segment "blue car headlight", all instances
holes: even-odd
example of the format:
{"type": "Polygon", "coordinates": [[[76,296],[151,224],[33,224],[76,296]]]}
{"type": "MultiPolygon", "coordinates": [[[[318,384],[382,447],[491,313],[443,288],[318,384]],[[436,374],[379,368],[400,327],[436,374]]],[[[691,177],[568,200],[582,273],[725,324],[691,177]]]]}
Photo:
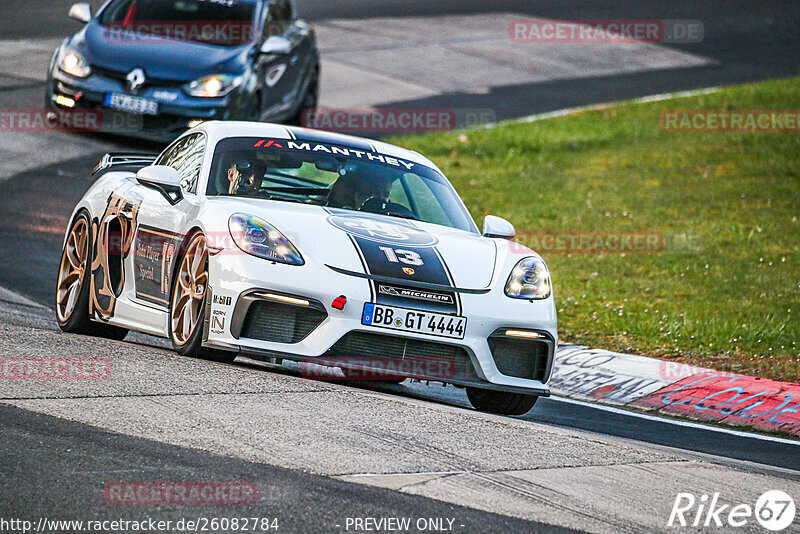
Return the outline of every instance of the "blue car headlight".
{"type": "Polygon", "coordinates": [[[268,260],[293,265],[304,265],[304,261],[301,255],[289,240],[278,230],[267,222],[255,217],[244,214],[233,214],[229,220],[229,230],[235,244],[243,251],[254,256],[268,260]]]}
{"type": "Polygon", "coordinates": [[[539,300],[548,298],[552,292],[552,286],[549,271],[542,259],[534,257],[530,257],[520,260],[512,271],[505,286],[505,293],[508,297],[533,300],[539,300]]]}
{"type": "Polygon", "coordinates": [[[78,51],[68,47],[61,48],[57,62],[59,69],[72,76],[80,78],[87,78],[91,73],[91,67],[83,55],[78,51]]]}
{"type": "Polygon", "coordinates": [[[200,78],[192,82],[185,86],[185,90],[189,95],[197,97],[206,97],[210,98],[226,96],[234,89],[240,85],[244,78],[243,76],[223,74],[212,74],[200,78]]]}

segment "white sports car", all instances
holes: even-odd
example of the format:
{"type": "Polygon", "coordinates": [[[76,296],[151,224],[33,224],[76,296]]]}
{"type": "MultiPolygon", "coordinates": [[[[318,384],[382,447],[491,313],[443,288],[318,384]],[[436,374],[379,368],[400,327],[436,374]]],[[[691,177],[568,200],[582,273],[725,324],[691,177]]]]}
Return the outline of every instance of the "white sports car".
{"type": "Polygon", "coordinates": [[[436,165],[418,153],[380,142],[319,131],[263,123],[207,122],[183,134],[159,155],[107,154],[92,172],[101,175],[75,208],[66,235],[57,286],[57,319],[62,331],[122,339],[129,329],[169,338],[178,353],[229,362],[240,354],[276,362],[292,360],[323,369],[339,367],[347,378],[398,381],[408,378],[465,386],[470,402],[479,410],[512,415],[527,413],[539,396],[546,396],[557,339],[555,306],[547,266],[535,252],[512,242],[514,227],[502,218],[486,216],[481,234],[456,192],[436,165]]]}

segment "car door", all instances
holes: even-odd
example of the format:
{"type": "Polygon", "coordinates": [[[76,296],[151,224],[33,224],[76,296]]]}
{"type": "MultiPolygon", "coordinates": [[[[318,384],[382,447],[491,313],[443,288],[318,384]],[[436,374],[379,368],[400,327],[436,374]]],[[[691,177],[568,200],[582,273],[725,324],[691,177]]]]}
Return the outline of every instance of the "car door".
{"type": "Polygon", "coordinates": [[[315,44],[312,30],[305,22],[295,19],[292,3],[288,0],[270,0],[265,6],[259,48],[272,37],[285,39],[289,46],[289,53],[257,53],[255,70],[258,74],[264,97],[263,118],[283,118],[295,109],[308,78],[308,72],[315,54],[315,44]]]}
{"type": "Polygon", "coordinates": [[[134,302],[164,310],[168,310],[170,292],[174,270],[184,236],[186,218],[196,203],[197,186],[205,153],[206,137],[204,133],[196,133],[179,139],[164,151],[154,164],[170,166],[180,174],[183,198],[175,205],[159,191],[140,184],[138,192],[142,200],[139,210],[129,267],[134,286],[130,297],[134,302]]]}

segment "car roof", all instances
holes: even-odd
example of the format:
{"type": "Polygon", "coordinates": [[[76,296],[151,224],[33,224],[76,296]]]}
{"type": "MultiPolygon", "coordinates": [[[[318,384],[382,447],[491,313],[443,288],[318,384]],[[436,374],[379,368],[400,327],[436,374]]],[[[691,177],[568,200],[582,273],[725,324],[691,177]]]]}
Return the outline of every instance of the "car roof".
{"type": "Polygon", "coordinates": [[[268,137],[277,139],[294,140],[305,142],[336,145],[375,152],[394,157],[401,158],[433,169],[443,174],[433,162],[417,152],[380,141],[349,135],[326,131],[270,123],[235,121],[207,121],[190,131],[204,131],[209,136],[209,140],[214,144],[221,140],[232,137],[268,137]]]}

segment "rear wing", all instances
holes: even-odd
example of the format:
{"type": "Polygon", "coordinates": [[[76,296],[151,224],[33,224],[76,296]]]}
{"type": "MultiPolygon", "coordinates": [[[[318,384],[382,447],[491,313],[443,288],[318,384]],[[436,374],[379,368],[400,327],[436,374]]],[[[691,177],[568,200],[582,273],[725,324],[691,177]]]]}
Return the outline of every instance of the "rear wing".
{"type": "Polygon", "coordinates": [[[106,153],[91,171],[92,176],[100,172],[113,167],[132,167],[138,169],[152,164],[159,154],[155,153],[106,153]]]}

